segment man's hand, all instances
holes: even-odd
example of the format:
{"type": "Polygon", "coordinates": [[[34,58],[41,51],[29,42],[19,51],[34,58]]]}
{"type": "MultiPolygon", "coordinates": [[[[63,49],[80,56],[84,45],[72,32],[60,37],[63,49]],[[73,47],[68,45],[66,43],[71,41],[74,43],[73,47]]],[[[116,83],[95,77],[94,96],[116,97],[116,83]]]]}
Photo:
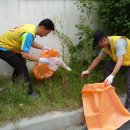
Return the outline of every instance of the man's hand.
{"type": "Polygon", "coordinates": [[[81,75],[82,79],[83,78],[89,77],[88,76],[90,73],[90,71],[88,70],[84,71],[83,71],[81,75]]]}
{"type": "Polygon", "coordinates": [[[48,64],[49,63],[48,58],[39,58],[39,62],[43,64],[48,64]]]}
{"type": "Polygon", "coordinates": [[[111,74],[105,79],[105,85],[111,85],[113,81],[114,76],[111,74]]]}

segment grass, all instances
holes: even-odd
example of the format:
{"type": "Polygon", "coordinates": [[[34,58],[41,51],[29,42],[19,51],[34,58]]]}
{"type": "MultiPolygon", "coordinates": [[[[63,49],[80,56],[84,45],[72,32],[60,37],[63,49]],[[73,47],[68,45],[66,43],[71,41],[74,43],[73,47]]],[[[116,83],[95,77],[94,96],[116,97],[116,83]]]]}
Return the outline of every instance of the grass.
{"type": "MultiPolygon", "coordinates": [[[[81,71],[85,69],[83,68],[77,68],[79,69],[73,68],[73,72],[68,72],[65,70],[61,68],[50,78],[42,81],[36,81],[32,75],[33,74],[30,74],[34,90],[38,92],[41,96],[37,99],[33,99],[29,97],[26,91],[26,88],[23,87],[23,81],[19,79],[19,82],[14,84],[10,81],[10,77],[5,76],[1,76],[0,78],[0,82],[1,86],[0,87],[4,87],[6,89],[0,92],[0,124],[3,124],[8,121],[15,121],[21,118],[22,117],[28,117],[30,116],[43,114],[43,113],[55,110],[61,111],[62,110],[73,110],[82,107],[82,99],[81,90],[84,84],[89,83],[99,82],[103,77],[103,73],[102,69],[98,69],[93,72],[88,78],[84,79],[80,78],[81,71]]],[[[122,93],[124,91],[120,86],[117,90],[117,91],[122,93]]],[[[120,82],[120,77],[119,79],[117,77],[116,82],[117,85],[119,80],[120,82]]]]}

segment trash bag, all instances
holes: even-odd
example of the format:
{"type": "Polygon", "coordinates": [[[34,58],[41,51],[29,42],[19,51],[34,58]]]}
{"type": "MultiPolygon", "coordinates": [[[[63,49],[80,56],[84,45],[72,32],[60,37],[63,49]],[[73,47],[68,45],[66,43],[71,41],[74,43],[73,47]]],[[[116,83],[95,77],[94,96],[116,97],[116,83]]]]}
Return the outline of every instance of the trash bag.
{"type": "Polygon", "coordinates": [[[69,71],[71,71],[71,68],[68,67],[63,61],[63,60],[57,57],[50,57],[52,58],[48,58],[48,63],[49,61],[48,65],[51,70],[56,71],[58,68],[58,66],[61,66],[65,69],[69,71]]]}
{"type": "Polygon", "coordinates": [[[82,93],[83,108],[85,117],[86,125],[87,123],[88,130],[115,130],[121,126],[130,119],[130,113],[125,109],[120,100],[115,92],[115,88],[110,85],[105,87],[104,84],[105,83],[96,83],[94,84],[87,84],[83,86],[82,93]]]}
{"type": "MultiPolygon", "coordinates": [[[[37,62],[34,67],[33,70],[34,77],[38,80],[42,80],[46,79],[50,77],[54,74],[54,71],[53,70],[49,68],[48,64],[43,64],[39,62],[37,62]]],[[[44,58],[42,57],[46,58],[55,57],[59,57],[59,52],[53,49],[49,50],[46,50],[42,51],[39,57],[40,58],[44,58]]],[[[59,67],[55,68],[56,69],[59,67]]]]}

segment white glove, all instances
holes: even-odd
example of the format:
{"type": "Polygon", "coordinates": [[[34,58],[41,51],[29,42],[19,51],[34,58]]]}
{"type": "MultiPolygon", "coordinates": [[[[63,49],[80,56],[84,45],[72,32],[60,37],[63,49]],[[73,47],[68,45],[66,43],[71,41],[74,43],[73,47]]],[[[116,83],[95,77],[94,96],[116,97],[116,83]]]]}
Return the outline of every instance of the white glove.
{"type": "Polygon", "coordinates": [[[49,63],[48,58],[39,58],[39,62],[43,64],[48,64],[49,63]]]}
{"type": "Polygon", "coordinates": [[[113,81],[114,76],[111,74],[105,79],[105,85],[111,85],[113,81]]]}
{"type": "Polygon", "coordinates": [[[82,79],[83,78],[87,77],[90,73],[90,71],[89,70],[85,70],[87,71],[83,71],[81,74],[82,79]]]}
{"type": "Polygon", "coordinates": [[[41,49],[43,50],[48,50],[49,52],[50,48],[46,46],[41,49]]]}

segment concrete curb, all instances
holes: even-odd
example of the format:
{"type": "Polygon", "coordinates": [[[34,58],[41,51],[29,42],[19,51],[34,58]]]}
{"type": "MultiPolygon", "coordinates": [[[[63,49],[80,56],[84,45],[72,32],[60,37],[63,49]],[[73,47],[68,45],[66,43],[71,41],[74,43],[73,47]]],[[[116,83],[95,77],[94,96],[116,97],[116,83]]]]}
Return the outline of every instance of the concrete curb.
{"type": "Polygon", "coordinates": [[[85,130],[85,127],[83,126],[79,126],[82,124],[83,120],[83,110],[81,107],[81,109],[70,112],[66,112],[62,111],[63,112],[58,112],[56,111],[45,114],[43,116],[39,116],[32,118],[25,118],[19,121],[14,123],[10,123],[7,125],[1,128],[0,129],[1,130],[85,130]],[[78,127],[75,125],[79,125],[78,127]]]}

